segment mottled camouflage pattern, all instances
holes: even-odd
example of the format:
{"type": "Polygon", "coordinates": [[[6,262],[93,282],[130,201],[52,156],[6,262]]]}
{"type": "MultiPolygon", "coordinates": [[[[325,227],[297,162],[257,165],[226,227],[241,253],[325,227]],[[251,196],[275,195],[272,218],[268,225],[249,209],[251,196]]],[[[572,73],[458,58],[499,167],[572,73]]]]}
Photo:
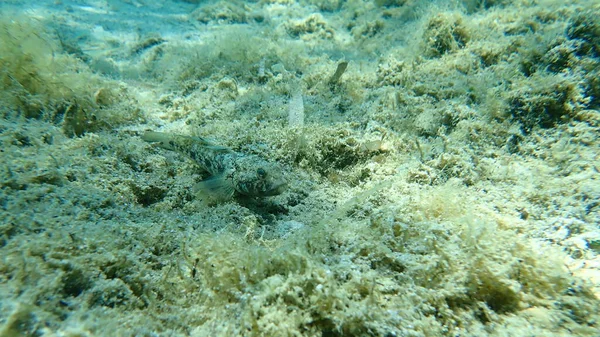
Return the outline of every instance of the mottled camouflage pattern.
{"type": "Polygon", "coordinates": [[[147,132],[142,135],[142,139],[149,142],[157,143],[160,147],[182,153],[187,155],[213,176],[199,183],[196,187],[197,192],[207,192],[217,199],[229,199],[236,193],[247,196],[256,197],[261,197],[277,195],[283,192],[286,187],[286,182],[283,176],[283,171],[277,164],[271,163],[257,156],[238,153],[226,147],[214,145],[202,138],[155,132],[147,132]]]}

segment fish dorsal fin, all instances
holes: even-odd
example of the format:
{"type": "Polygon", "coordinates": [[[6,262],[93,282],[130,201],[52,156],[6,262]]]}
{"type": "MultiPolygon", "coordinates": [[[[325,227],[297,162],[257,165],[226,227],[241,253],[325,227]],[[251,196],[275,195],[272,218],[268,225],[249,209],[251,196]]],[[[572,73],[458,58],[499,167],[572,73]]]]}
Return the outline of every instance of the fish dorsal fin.
{"type": "Polygon", "coordinates": [[[159,132],[147,131],[140,136],[144,141],[152,143],[157,143],[160,147],[171,150],[181,150],[186,147],[193,146],[194,143],[202,147],[204,147],[212,151],[216,152],[229,153],[234,151],[229,148],[224,146],[216,145],[210,141],[204,138],[195,136],[188,136],[159,132]]]}
{"type": "Polygon", "coordinates": [[[216,145],[210,141],[204,138],[196,136],[192,136],[194,137],[189,137],[195,141],[199,142],[202,146],[206,147],[206,148],[216,152],[226,152],[224,153],[234,152],[229,148],[225,146],[217,145],[216,145]]]}

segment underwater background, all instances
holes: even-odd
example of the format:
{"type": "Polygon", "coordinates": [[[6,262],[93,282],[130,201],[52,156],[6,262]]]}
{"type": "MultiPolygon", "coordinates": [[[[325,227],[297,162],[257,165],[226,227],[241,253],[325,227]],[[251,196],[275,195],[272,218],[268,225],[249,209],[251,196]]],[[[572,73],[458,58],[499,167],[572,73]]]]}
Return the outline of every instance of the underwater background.
{"type": "Polygon", "coordinates": [[[2,337],[33,336],[411,336],[600,336],[600,5],[597,1],[513,0],[258,0],[254,1],[180,0],[1,0],[0,9],[0,331],[2,337]],[[283,168],[288,188],[279,195],[209,201],[193,187],[211,177],[194,158],[147,143],[140,137],[146,130],[199,137],[244,156],[256,156],[283,168]]]}

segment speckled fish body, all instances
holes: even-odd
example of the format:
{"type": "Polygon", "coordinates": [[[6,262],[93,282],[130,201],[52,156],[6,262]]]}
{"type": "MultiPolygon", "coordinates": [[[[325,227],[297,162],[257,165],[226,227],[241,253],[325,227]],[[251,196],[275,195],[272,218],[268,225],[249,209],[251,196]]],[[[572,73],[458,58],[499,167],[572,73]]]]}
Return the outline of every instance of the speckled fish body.
{"type": "Polygon", "coordinates": [[[207,193],[219,200],[228,199],[237,194],[253,197],[263,197],[277,195],[283,192],[287,184],[283,176],[283,171],[277,164],[269,162],[257,156],[239,153],[225,147],[212,144],[203,138],[156,132],[147,132],[142,135],[142,139],[148,142],[157,143],[160,147],[187,155],[205,170],[211,174],[209,178],[199,183],[195,188],[196,192],[207,193]]]}

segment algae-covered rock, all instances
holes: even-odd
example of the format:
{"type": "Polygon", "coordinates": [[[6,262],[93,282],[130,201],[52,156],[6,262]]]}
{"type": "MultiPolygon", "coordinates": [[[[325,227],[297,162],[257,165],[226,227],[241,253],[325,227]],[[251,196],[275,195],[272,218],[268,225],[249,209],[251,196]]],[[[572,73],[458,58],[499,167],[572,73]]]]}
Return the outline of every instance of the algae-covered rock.
{"type": "MultiPolygon", "coordinates": [[[[466,336],[597,336],[600,328],[599,208],[598,129],[600,125],[596,4],[513,0],[452,2],[355,0],[168,1],[9,1],[0,3],[0,327],[0,336],[466,336]],[[245,166],[224,153],[276,163],[288,187],[265,196],[248,193],[209,202],[193,188],[235,177],[245,166]],[[169,136],[159,146],[143,141],[162,134],[177,134],[211,150],[220,160],[170,151],[169,136]]],[[[245,175],[265,183],[271,171],[246,167],[245,175]]]]}

